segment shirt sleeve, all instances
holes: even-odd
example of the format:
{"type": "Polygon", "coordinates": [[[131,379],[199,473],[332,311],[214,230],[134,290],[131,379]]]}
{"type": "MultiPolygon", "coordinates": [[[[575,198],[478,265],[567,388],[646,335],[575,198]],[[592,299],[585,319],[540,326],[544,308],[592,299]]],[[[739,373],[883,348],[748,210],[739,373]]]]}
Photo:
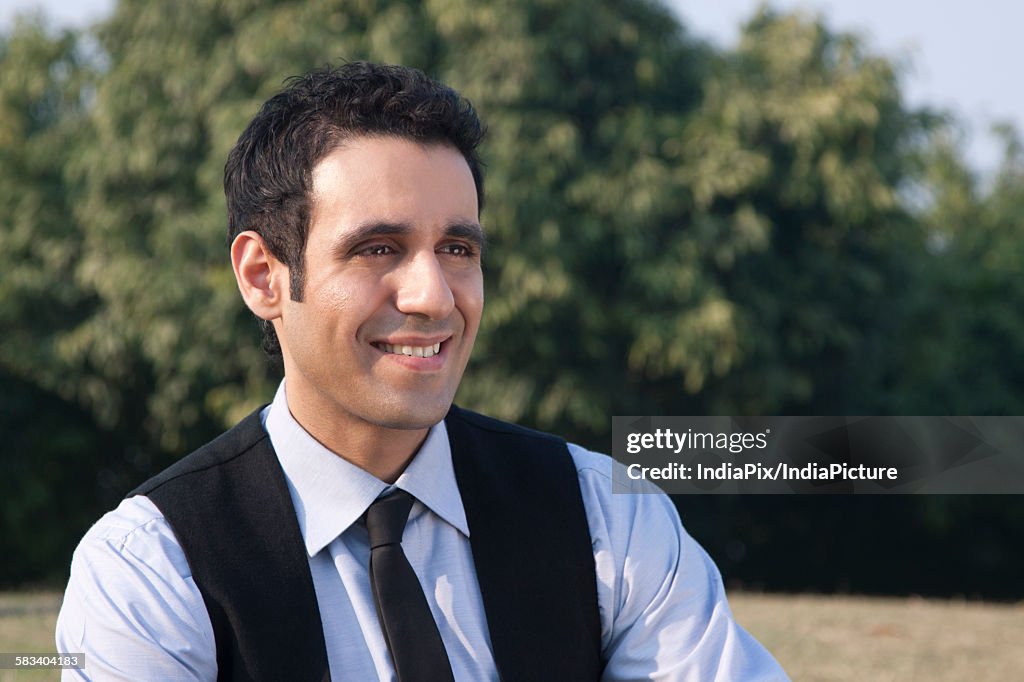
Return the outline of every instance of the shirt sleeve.
{"type": "Polygon", "coordinates": [[[57,622],[56,645],[59,652],[85,654],[85,670],[63,670],[62,680],[152,680],[185,681],[215,680],[217,675],[216,652],[212,628],[201,594],[193,580],[185,556],[164,517],[147,497],[137,496],[125,500],[89,530],[74,553],[69,582],[57,622]]]}
{"type": "Polygon", "coordinates": [[[602,626],[602,647],[607,663],[602,679],[606,682],[633,680],[654,680],[663,682],[774,681],[789,679],[772,656],[754,638],[737,624],[731,613],[717,567],[699,544],[683,530],[677,511],[668,496],[650,485],[645,492],[612,492],[612,466],[619,466],[609,458],[570,444],[570,450],[576,464],[593,543],[598,584],[598,600],[602,626]]]}

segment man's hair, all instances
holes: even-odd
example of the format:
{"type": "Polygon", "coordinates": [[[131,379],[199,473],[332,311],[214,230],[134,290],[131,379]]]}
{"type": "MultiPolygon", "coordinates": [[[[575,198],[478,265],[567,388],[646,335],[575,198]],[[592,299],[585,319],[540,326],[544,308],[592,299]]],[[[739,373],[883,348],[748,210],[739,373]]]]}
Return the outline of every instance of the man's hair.
{"type": "MultiPolygon", "coordinates": [[[[412,68],[374,64],[360,61],[321,69],[286,80],[284,89],[265,103],[230,152],[225,166],[224,185],[227,207],[229,245],[240,232],[252,229],[264,239],[272,255],[290,268],[289,294],[292,300],[302,301],[304,285],[304,252],[310,226],[312,173],[318,163],[347,139],[360,136],[392,136],[426,144],[446,144],[458,150],[466,160],[475,183],[479,209],[483,208],[484,194],[482,164],[476,151],[485,131],[471,103],[449,87],[412,68]]],[[[270,321],[260,320],[264,349],[271,357],[281,357],[280,343],[270,321]]]]}

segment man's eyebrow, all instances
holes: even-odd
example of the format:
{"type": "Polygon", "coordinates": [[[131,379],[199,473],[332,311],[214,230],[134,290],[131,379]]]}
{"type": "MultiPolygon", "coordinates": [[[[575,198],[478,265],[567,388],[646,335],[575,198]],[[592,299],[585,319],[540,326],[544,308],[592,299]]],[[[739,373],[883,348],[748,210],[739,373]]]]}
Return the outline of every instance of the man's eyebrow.
{"type": "Polygon", "coordinates": [[[339,239],[330,249],[335,257],[343,257],[349,254],[351,250],[355,248],[363,242],[379,237],[390,236],[402,236],[412,234],[413,228],[405,223],[396,223],[381,221],[379,222],[371,222],[359,225],[354,229],[339,239]]]}

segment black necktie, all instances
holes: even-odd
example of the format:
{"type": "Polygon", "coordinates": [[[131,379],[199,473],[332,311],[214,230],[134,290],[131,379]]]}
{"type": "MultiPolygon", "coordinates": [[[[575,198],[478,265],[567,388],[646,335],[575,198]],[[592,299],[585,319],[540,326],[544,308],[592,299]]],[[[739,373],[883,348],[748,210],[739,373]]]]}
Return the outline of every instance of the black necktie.
{"type": "Polygon", "coordinates": [[[392,494],[376,500],[366,511],[366,522],[371,550],[370,563],[371,585],[380,622],[399,682],[454,682],[450,664],[440,635],[417,577],[401,546],[402,537],[414,499],[408,492],[398,490],[392,494]]]}

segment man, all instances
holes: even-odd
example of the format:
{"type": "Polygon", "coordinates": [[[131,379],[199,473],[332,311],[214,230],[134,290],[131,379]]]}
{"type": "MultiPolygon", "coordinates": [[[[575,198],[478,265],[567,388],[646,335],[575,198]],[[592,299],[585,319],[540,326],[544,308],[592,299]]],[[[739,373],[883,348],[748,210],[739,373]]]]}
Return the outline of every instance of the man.
{"type": "Polygon", "coordinates": [[[681,527],[672,503],[663,494],[612,494],[611,460],[549,436],[462,411],[451,405],[480,325],[484,296],[481,270],[483,177],[476,149],[483,132],[473,108],[455,92],[411,69],[354,63],[297,78],[263,107],[230,154],[225,173],[232,264],[243,299],[264,327],[266,348],[283,359],[285,379],[271,404],[138,489],[89,531],[76,552],[56,635],[59,651],[85,653],[86,671],[65,671],[65,678],[153,680],[274,679],[300,680],[785,680],[772,657],[732,620],[715,565],[681,527]]]}

